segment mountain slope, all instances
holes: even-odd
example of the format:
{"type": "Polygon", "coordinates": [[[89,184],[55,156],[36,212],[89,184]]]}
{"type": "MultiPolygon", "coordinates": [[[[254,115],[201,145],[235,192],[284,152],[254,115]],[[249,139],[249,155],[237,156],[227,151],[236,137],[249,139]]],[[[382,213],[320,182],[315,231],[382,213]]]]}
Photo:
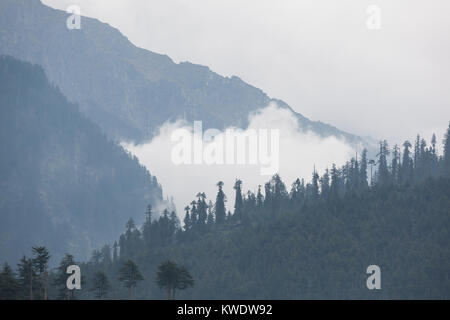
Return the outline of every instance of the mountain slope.
{"type": "Polygon", "coordinates": [[[98,127],[79,112],[76,105],[70,104],[57,88],[49,84],[42,69],[9,57],[0,57],[0,144],[1,148],[0,167],[0,258],[10,260],[29,252],[31,245],[46,244],[56,257],[69,250],[82,259],[90,250],[114,238],[122,228],[129,217],[141,218],[148,203],[158,204],[162,197],[162,191],[156,179],[123,149],[107,139],[98,127]]]}
{"type": "MultiPolygon", "coordinates": [[[[80,30],[70,30],[66,28],[67,13],[44,6],[37,0],[1,0],[0,5],[0,53],[11,55],[20,59],[41,65],[51,81],[58,85],[70,101],[79,103],[81,111],[96,122],[109,136],[117,140],[127,139],[137,141],[151,137],[154,130],[165,121],[184,117],[187,121],[202,120],[205,128],[223,128],[231,125],[245,128],[250,112],[266,106],[271,101],[277,101],[283,108],[291,108],[282,101],[273,100],[262,91],[244,82],[237,77],[225,78],[211,71],[206,67],[189,63],[175,64],[169,57],[135,47],[117,30],[94,19],[82,17],[80,30]]],[[[344,137],[348,142],[355,143],[363,142],[361,138],[343,132],[333,127],[320,122],[312,122],[296,112],[300,124],[303,129],[310,129],[320,135],[344,137]]]]}

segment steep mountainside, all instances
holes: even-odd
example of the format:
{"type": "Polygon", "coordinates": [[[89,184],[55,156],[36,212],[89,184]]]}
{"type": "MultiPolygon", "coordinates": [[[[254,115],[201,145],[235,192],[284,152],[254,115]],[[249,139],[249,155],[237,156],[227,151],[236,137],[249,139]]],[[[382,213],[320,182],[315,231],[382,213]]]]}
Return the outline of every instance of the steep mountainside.
{"type": "Polygon", "coordinates": [[[31,246],[40,244],[48,246],[55,258],[68,251],[81,258],[89,254],[90,250],[114,238],[120,232],[129,216],[141,221],[148,203],[158,204],[162,198],[162,191],[156,179],[133,158],[113,142],[107,139],[97,126],[80,113],[76,105],[70,104],[57,88],[50,84],[41,68],[9,57],[0,57],[0,64],[0,258],[10,261],[29,251],[31,246]]]}
{"type": "MultiPolygon", "coordinates": [[[[137,141],[150,137],[156,128],[166,121],[184,117],[187,121],[202,120],[205,128],[212,127],[221,129],[230,125],[246,127],[249,113],[267,105],[272,99],[259,89],[251,86],[237,77],[225,78],[211,71],[206,67],[189,63],[176,64],[169,57],[138,48],[131,43],[117,30],[97,20],[83,17],[81,21],[81,30],[70,30],[66,28],[67,13],[44,6],[39,0],[1,0],[0,5],[0,53],[7,54],[42,66],[51,82],[55,83],[69,100],[78,103],[82,112],[92,119],[111,137],[117,140],[128,139],[137,141]]],[[[300,114],[296,114],[303,129],[310,129],[323,136],[333,135],[346,138],[351,143],[362,142],[361,138],[343,132],[331,126],[318,122],[312,122],[300,114]]],[[[291,108],[282,101],[276,100],[284,108],[291,108]]]]}

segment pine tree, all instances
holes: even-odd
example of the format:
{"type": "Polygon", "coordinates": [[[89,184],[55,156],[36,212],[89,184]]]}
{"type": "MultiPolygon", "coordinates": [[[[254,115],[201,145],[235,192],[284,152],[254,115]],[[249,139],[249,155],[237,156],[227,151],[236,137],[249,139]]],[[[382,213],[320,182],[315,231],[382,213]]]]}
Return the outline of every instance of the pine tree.
{"type": "Polygon", "coordinates": [[[377,183],[380,185],[385,185],[389,183],[389,177],[390,179],[389,172],[387,162],[387,157],[389,154],[388,144],[386,140],[380,142],[380,149],[378,155],[379,156],[378,163],[378,170],[377,183]]]}
{"type": "Polygon", "coordinates": [[[190,230],[192,226],[190,214],[189,215],[190,208],[191,207],[187,206],[183,209],[185,210],[184,227],[185,231],[186,231],[190,230]]]}
{"type": "Polygon", "coordinates": [[[18,282],[13,271],[7,263],[4,263],[3,269],[0,273],[0,300],[15,300],[19,299],[20,295],[20,287],[18,282]]]}
{"type": "Polygon", "coordinates": [[[36,282],[37,278],[32,259],[29,259],[24,255],[20,260],[17,266],[18,274],[18,281],[21,288],[23,298],[29,300],[33,300],[34,292],[36,286],[36,282]]]}
{"type": "Polygon", "coordinates": [[[392,179],[394,183],[398,183],[398,182],[400,178],[400,165],[401,167],[400,158],[400,149],[397,144],[396,144],[393,149],[393,154],[391,166],[392,175],[392,179]]]}
{"type": "Polygon", "coordinates": [[[49,253],[46,247],[41,246],[39,247],[33,247],[32,249],[34,256],[33,263],[37,271],[40,282],[40,290],[39,292],[41,297],[45,300],[47,300],[47,288],[48,266],[48,262],[50,258],[49,253]]]}
{"type": "Polygon", "coordinates": [[[217,184],[218,188],[218,192],[216,197],[215,208],[214,210],[215,212],[216,223],[220,225],[224,223],[226,218],[226,212],[225,205],[226,199],[225,195],[223,191],[223,187],[224,183],[220,180],[217,184]]]}
{"type": "Polygon", "coordinates": [[[404,148],[403,151],[402,161],[400,169],[400,183],[404,184],[408,183],[412,180],[413,176],[413,164],[410,156],[410,152],[411,144],[409,141],[405,141],[403,145],[404,148]]]}
{"type": "Polygon", "coordinates": [[[194,281],[193,278],[185,266],[182,266],[178,268],[177,282],[175,288],[173,288],[172,297],[173,300],[175,300],[175,293],[177,289],[180,290],[184,290],[194,285],[194,281]]]}
{"type": "Polygon", "coordinates": [[[367,168],[368,164],[367,153],[367,149],[363,149],[361,157],[360,172],[360,182],[362,187],[365,188],[368,186],[368,181],[367,168]]]}
{"type": "Polygon", "coordinates": [[[330,190],[330,181],[328,167],[320,180],[320,184],[321,194],[324,198],[327,198],[329,194],[330,190]]]}
{"type": "Polygon", "coordinates": [[[319,195],[319,186],[318,182],[319,180],[319,176],[314,168],[312,180],[312,198],[315,199],[313,200],[318,199],[319,195]]]}
{"type": "Polygon", "coordinates": [[[151,222],[152,220],[153,215],[152,206],[150,203],[147,207],[145,215],[145,221],[147,222],[151,222]]]}
{"type": "Polygon", "coordinates": [[[265,191],[264,202],[264,206],[268,207],[268,206],[272,204],[272,187],[270,182],[266,182],[264,186],[265,191]]]}
{"type": "Polygon", "coordinates": [[[150,246],[151,244],[151,234],[152,220],[153,214],[152,210],[152,206],[149,204],[147,207],[145,215],[145,221],[142,228],[143,238],[144,242],[146,246],[150,246]]]}
{"type": "Polygon", "coordinates": [[[436,135],[433,133],[431,141],[431,175],[434,177],[436,177],[438,173],[438,158],[436,144],[437,142],[436,135]]]}
{"type": "Polygon", "coordinates": [[[94,277],[92,281],[92,286],[90,290],[94,293],[94,297],[97,299],[102,299],[106,297],[109,291],[110,287],[110,286],[108,278],[105,273],[101,271],[97,271],[94,276],[94,277]]]}
{"type": "Polygon", "coordinates": [[[207,216],[207,209],[206,198],[206,194],[202,192],[201,194],[200,192],[196,195],[198,199],[197,203],[198,219],[198,224],[202,229],[205,224],[206,224],[207,216]]]}
{"type": "Polygon", "coordinates": [[[261,185],[259,185],[258,188],[258,190],[256,198],[256,204],[257,208],[261,208],[263,207],[264,199],[264,198],[261,192],[261,185]]]}
{"type": "Polygon", "coordinates": [[[208,204],[208,208],[207,225],[209,226],[213,226],[215,221],[214,214],[214,206],[211,200],[210,200],[208,204]]]}
{"type": "Polygon", "coordinates": [[[159,287],[166,290],[167,298],[168,300],[175,299],[175,293],[176,289],[183,290],[194,285],[194,281],[192,277],[188,271],[184,266],[180,267],[173,261],[168,260],[161,263],[158,267],[156,279],[156,282],[159,287]]]}
{"type": "Polygon", "coordinates": [[[144,280],[144,278],[140,272],[138,266],[131,260],[127,260],[123,265],[119,271],[120,275],[118,279],[123,285],[125,287],[128,289],[128,296],[130,300],[131,298],[133,288],[135,291],[134,293],[136,297],[136,289],[138,282],[144,280]]]}
{"type": "Polygon", "coordinates": [[[197,203],[195,200],[191,202],[191,223],[192,229],[197,229],[198,225],[198,216],[197,203]]]}
{"type": "Polygon", "coordinates": [[[234,211],[234,215],[233,215],[235,219],[240,220],[242,219],[243,202],[241,190],[242,181],[238,179],[236,179],[235,183],[233,188],[235,189],[235,200],[234,211]]]}

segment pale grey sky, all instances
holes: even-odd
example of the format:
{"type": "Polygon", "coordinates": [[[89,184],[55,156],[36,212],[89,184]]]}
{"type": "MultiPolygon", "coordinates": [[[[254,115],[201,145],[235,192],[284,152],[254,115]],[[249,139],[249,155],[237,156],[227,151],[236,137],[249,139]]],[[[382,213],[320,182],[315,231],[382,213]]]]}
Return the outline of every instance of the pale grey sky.
{"type": "Polygon", "coordinates": [[[117,28],[137,46],[168,55],[177,62],[188,61],[208,66],[214,71],[225,76],[236,75],[274,97],[284,100],[297,111],[314,120],[321,120],[353,133],[388,139],[393,143],[408,138],[412,139],[417,132],[428,138],[435,131],[441,139],[450,117],[450,1],[444,0],[265,0],[42,0],[46,5],[65,10],[71,3],[80,6],[83,15],[97,18],[117,28]],[[366,26],[367,15],[366,10],[369,5],[377,5],[381,10],[381,30],[369,30],[366,26]]]}

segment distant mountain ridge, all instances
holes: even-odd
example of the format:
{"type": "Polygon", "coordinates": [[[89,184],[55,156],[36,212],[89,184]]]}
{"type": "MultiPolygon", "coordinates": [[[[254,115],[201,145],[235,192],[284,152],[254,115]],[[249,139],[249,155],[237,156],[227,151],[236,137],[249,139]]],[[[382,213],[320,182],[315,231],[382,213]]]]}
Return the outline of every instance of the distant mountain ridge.
{"type": "Polygon", "coordinates": [[[156,179],[133,157],[115,143],[107,138],[97,125],[80,113],[76,105],[70,104],[57,88],[49,83],[41,67],[2,56],[0,61],[0,258],[4,261],[13,261],[30,252],[31,246],[44,245],[50,249],[55,261],[65,253],[70,252],[80,259],[87,259],[91,250],[112,241],[120,232],[128,219],[132,216],[137,223],[143,220],[146,207],[150,203],[155,207],[163,203],[161,187],[156,179]]]}
{"type": "Polygon", "coordinates": [[[95,19],[82,17],[80,30],[70,30],[66,28],[67,13],[47,7],[38,0],[1,0],[0,5],[0,54],[7,54],[42,66],[51,82],[55,83],[69,100],[78,103],[81,111],[94,121],[111,137],[116,140],[132,140],[137,142],[150,138],[157,128],[165,122],[183,118],[190,122],[196,120],[202,120],[205,128],[217,128],[222,129],[228,126],[246,127],[250,113],[266,106],[272,101],[276,101],[281,107],[290,109],[297,117],[302,129],[312,131],[322,136],[335,136],[343,138],[351,144],[365,144],[364,139],[342,131],[321,122],[314,122],[295,112],[283,101],[272,99],[261,90],[246,83],[237,77],[226,78],[210,71],[208,67],[192,64],[187,62],[176,64],[169,57],[136,47],[116,29],[95,19]]]}

